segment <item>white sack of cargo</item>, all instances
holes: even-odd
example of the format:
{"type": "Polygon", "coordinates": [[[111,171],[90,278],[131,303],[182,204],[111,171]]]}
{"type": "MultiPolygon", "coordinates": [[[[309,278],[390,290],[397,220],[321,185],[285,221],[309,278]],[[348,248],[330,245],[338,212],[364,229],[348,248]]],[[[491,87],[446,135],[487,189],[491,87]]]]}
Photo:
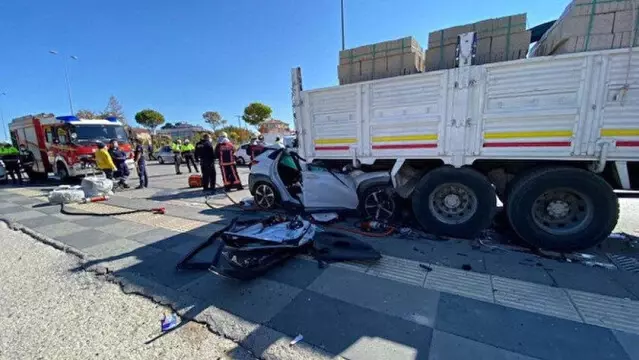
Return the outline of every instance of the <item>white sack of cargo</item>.
{"type": "Polygon", "coordinates": [[[77,203],[82,202],[85,197],[85,194],[81,186],[74,186],[62,185],[49,192],[48,199],[51,204],[60,204],[77,203]]]}
{"type": "Polygon", "coordinates": [[[82,179],[81,186],[84,192],[86,197],[91,197],[107,195],[112,195],[113,181],[109,179],[96,177],[86,177],[82,179]]]}

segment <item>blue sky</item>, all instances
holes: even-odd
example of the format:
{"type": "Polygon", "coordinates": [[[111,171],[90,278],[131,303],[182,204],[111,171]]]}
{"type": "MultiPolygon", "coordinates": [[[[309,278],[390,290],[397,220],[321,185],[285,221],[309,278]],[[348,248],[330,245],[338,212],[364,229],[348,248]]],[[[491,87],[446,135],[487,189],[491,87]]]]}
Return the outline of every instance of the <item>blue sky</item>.
{"type": "MultiPolygon", "coordinates": [[[[184,121],[202,124],[201,115],[206,110],[218,111],[233,124],[249,102],[260,101],[272,106],[276,118],[291,122],[290,68],[302,65],[304,87],[308,89],[336,85],[338,54],[341,46],[339,0],[185,0],[179,1],[157,0],[0,0],[0,91],[7,91],[7,96],[0,97],[0,104],[6,120],[29,113],[50,112],[60,115],[69,113],[64,81],[63,56],[76,55],[79,61],[70,60],[69,69],[75,109],[85,108],[99,110],[105,108],[109,95],[115,95],[123,105],[127,118],[132,119],[135,113],[144,108],[153,108],[163,113],[169,122],[184,121]],[[59,51],[59,56],[49,55],[50,48],[59,51]]],[[[426,48],[428,33],[437,29],[527,11],[529,26],[553,19],[561,14],[569,0],[514,1],[510,0],[470,0],[345,0],[346,48],[412,35],[426,48]]]]}

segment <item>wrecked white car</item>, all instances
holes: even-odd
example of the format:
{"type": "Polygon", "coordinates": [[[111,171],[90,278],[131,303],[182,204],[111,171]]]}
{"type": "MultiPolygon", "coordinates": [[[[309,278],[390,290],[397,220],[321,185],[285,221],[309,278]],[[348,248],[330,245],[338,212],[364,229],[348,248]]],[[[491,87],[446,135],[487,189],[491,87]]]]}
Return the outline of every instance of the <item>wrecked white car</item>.
{"type": "Polygon", "coordinates": [[[264,209],[270,209],[279,205],[286,207],[301,208],[309,212],[326,211],[359,211],[364,217],[382,220],[389,220],[394,218],[398,209],[395,198],[389,172],[385,171],[364,172],[359,170],[355,170],[347,166],[340,170],[336,170],[316,164],[309,164],[296,153],[282,148],[269,147],[254,160],[249,177],[249,189],[255,200],[256,205],[264,209]]]}

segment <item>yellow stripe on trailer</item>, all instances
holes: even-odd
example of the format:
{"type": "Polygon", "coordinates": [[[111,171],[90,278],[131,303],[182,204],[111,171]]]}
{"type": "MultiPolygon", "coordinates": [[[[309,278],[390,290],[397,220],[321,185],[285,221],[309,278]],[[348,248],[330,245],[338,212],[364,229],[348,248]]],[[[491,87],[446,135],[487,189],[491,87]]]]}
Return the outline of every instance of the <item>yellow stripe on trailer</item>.
{"type": "Polygon", "coordinates": [[[504,139],[527,138],[536,138],[559,137],[571,137],[573,134],[573,132],[569,130],[549,130],[547,131],[536,131],[514,132],[500,132],[486,133],[484,136],[485,139],[504,139]]]}
{"type": "Polygon", "coordinates": [[[639,129],[602,129],[600,133],[602,137],[603,136],[639,136],[639,129]]]}
{"type": "Polygon", "coordinates": [[[439,139],[437,134],[425,134],[423,135],[413,135],[391,136],[376,136],[372,138],[372,142],[392,142],[415,141],[430,141],[439,139]]]}
{"type": "Polygon", "coordinates": [[[315,144],[318,145],[323,145],[342,144],[350,144],[355,143],[357,142],[356,138],[328,138],[324,139],[315,139],[315,144]]]}

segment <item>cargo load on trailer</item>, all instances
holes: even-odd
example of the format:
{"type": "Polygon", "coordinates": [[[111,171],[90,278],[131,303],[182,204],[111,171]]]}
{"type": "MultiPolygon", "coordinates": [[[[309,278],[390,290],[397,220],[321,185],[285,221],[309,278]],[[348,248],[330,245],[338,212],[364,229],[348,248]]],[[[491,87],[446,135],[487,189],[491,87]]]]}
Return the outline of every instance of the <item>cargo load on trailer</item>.
{"type": "Polygon", "coordinates": [[[36,115],[29,115],[13,119],[9,126],[12,141],[16,146],[24,144],[30,152],[34,154],[33,176],[40,178],[45,178],[52,172],[61,178],[77,177],[100,172],[95,166],[94,154],[97,149],[97,143],[101,142],[106,144],[113,139],[117,140],[121,149],[127,153],[127,165],[131,171],[134,167],[133,154],[128,137],[123,125],[116,118],[98,119],[81,119],[74,116],[62,116],[56,117],[52,114],[40,114],[36,115]]]}
{"type": "Polygon", "coordinates": [[[488,19],[473,23],[439,30],[429,33],[428,48],[425,54],[425,71],[430,71],[454,68],[456,64],[458,40],[459,35],[471,32],[475,34],[475,52],[473,64],[485,64],[526,58],[532,34],[527,29],[527,14],[518,14],[494,19],[488,19]]]}
{"type": "Polygon", "coordinates": [[[424,53],[418,42],[412,37],[404,37],[406,38],[397,39],[340,51],[339,55],[338,76],[340,85],[358,82],[423,72],[424,68],[424,53]]]}
{"type": "Polygon", "coordinates": [[[590,51],[624,48],[637,45],[636,26],[638,20],[637,13],[637,2],[632,0],[572,0],[560,17],[531,50],[531,56],[543,56],[590,51]]]}

